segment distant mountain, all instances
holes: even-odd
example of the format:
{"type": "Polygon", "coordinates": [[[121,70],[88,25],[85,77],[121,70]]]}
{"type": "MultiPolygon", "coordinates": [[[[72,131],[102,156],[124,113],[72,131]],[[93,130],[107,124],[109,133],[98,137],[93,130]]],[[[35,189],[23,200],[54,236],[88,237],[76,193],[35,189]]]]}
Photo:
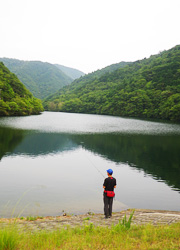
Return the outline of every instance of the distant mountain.
{"type": "Polygon", "coordinates": [[[80,77],[85,75],[85,73],[83,73],[83,72],[76,69],[72,68],[57,64],[54,65],[58,68],[68,76],[74,80],[80,77]]]}
{"type": "Polygon", "coordinates": [[[42,110],[43,112],[43,107],[41,101],[34,97],[33,96],[25,87],[20,81],[15,74],[11,73],[8,68],[4,66],[4,65],[1,61],[0,64],[0,116],[15,115],[24,115],[39,114],[42,110]]]}
{"type": "Polygon", "coordinates": [[[101,69],[95,71],[91,73],[85,75],[76,80],[76,84],[78,82],[84,81],[88,82],[89,80],[91,81],[96,79],[102,76],[107,73],[111,73],[116,70],[124,67],[130,64],[132,64],[132,62],[126,62],[122,61],[122,62],[114,64],[111,65],[101,69]]]}
{"type": "Polygon", "coordinates": [[[64,86],[68,85],[74,80],[68,76],[54,65],[49,63],[46,63],[38,61],[25,61],[14,59],[4,58],[0,58],[0,62],[1,60],[5,65],[7,67],[14,73],[16,74],[21,81],[31,92],[36,97],[42,99],[46,97],[55,92],[64,86]]]}
{"type": "Polygon", "coordinates": [[[84,76],[76,80],[68,86],[62,89],[56,93],[48,97],[44,102],[44,107],[48,110],[70,112],[102,114],[131,117],[146,118],[160,119],[180,121],[180,44],[171,49],[152,56],[150,58],[141,60],[131,63],[121,63],[118,65],[112,65],[103,69],[84,76]]]}

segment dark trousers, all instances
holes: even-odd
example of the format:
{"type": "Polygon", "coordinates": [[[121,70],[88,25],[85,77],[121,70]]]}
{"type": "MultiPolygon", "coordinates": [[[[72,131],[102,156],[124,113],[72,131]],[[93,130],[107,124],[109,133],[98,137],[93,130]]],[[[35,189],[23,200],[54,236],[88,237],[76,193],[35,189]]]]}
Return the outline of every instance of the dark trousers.
{"type": "Polygon", "coordinates": [[[104,203],[104,213],[105,217],[112,216],[112,209],[113,201],[113,197],[107,197],[105,193],[103,195],[105,196],[103,197],[104,203]]]}

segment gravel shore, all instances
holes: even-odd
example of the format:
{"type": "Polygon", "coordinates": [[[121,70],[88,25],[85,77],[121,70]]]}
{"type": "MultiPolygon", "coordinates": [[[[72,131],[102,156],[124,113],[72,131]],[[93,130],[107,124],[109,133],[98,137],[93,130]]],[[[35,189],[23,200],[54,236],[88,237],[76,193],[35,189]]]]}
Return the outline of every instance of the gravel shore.
{"type": "MultiPolygon", "coordinates": [[[[50,217],[45,217],[30,221],[25,218],[23,219],[19,219],[15,218],[11,219],[0,218],[0,228],[4,227],[11,223],[15,223],[20,228],[34,231],[45,230],[53,230],[60,229],[66,227],[72,227],[88,225],[91,223],[95,226],[109,226],[109,227],[113,224],[117,224],[121,220],[122,220],[126,213],[127,219],[133,210],[129,209],[119,212],[114,212],[111,218],[105,219],[103,214],[97,214],[89,213],[82,215],[72,215],[72,216],[64,214],[64,216],[50,217]]],[[[135,209],[132,221],[132,224],[140,225],[147,224],[159,225],[166,224],[170,224],[180,222],[180,212],[172,211],[153,210],[143,209],[135,209]]]]}

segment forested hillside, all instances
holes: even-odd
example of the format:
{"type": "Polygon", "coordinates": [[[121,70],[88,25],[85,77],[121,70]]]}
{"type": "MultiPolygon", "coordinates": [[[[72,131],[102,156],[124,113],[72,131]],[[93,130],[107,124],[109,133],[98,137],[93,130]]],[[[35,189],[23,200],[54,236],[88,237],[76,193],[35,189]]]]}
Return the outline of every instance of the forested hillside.
{"type": "Polygon", "coordinates": [[[41,101],[33,96],[25,87],[20,81],[15,74],[11,73],[8,68],[7,69],[1,61],[0,64],[0,116],[13,115],[22,115],[39,114],[42,110],[43,112],[43,107],[41,101]]]}
{"type": "Polygon", "coordinates": [[[16,74],[20,80],[33,95],[38,98],[42,99],[46,97],[55,92],[64,86],[69,85],[73,80],[54,65],[51,64],[38,61],[23,61],[15,59],[4,58],[0,58],[0,62],[1,60],[7,68],[8,67],[10,71],[16,74]]]}
{"type": "Polygon", "coordinates": [[[85,75],[83,72],[76,69],[72,68],[57,64],[54,65],[58,68],[68,76],[74,80],[80,77],[85,75]]]}
{"type": "Polygon", "coordinates": [[[86,75],[76,80],[69,86],[64,88],[53,95],[47,98],[44,104],[46,110],[60,111],[87,113],[104,114],[121,116],[145,118],[153,118],[180,121],[180,45],[179,45],[169,50],[162,52],[147,59],[145,59],[131,63],[111,72],[105,72],[97,71],[91,74],[86,75]]]}

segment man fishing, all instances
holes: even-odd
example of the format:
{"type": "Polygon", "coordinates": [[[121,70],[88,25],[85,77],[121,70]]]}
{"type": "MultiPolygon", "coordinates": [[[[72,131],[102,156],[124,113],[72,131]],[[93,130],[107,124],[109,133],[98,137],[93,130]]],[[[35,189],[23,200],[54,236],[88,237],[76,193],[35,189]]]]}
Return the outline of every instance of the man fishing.
{"type": "Polygon", "coordinates": [[[106,219],[111,217],[112,215],[112,211],[113,199],[114,195],[115,197],[114,188],[116,188],[116,179],[112,177],[113,171],[112,169],[108,169],[107,172],[108,178],[105,179],[104,182],[103,186],[104,190],[103,199],[104,197],[104,214],[106,219]]]}

